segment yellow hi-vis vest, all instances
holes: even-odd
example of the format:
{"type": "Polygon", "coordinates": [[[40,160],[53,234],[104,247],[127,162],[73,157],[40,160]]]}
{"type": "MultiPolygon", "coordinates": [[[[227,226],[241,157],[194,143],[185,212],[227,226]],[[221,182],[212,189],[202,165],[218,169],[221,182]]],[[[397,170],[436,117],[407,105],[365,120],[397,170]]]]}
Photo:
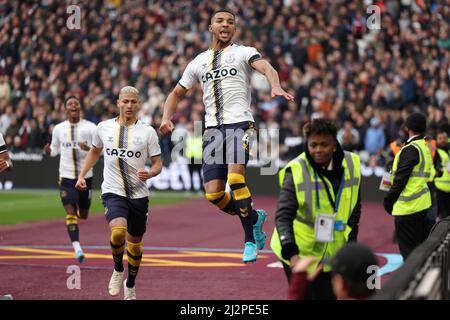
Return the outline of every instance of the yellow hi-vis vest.
{"type": "MultiPolygon", "coordinates": [[[[299,249],[300,257],[313,256],[319,260],[308,268],[308,272],[314,271],[317,267],[321,259],[334,256],[339,250],[348,240],[351,229],[347,224],[349,218],[357,202],[361,178],[360,161],[359,156],[350,152],[346,152],[342,164],[344,171],[344,185],[339,187],[343,189],[342,190],[335,221],[341,221],[345,230],[339,230],[335,229],[333,233],[333,242],[319,242],[315,241],[315,222],[318,214],[322,214],[333,215],[335,210],[329,200],[323,180],[317,178],[313,168],[308,161],[304,153],[287,164],[279,173],[279,179],[280,187],[283,183],[285,173],[287,168],[291,168],[298,204],[298,209],[296,218],[293,222],[293,228],[295,236],[295,241],[299,249]]],[[[290,262],[282,258],[281,251],[281,243],[275,227],[271,240],[271,248],[278,258],[289,265],[290,262]]],[[[328,179],[324,177],[326,183],[334,201],[336,201],[336,197],[331,183],[328,179]]],[[[324,272],[330,272],[331,268],[327,265],[324,265],[324,272]]]]}
{"type": "Polygon", "coordinates": [[[189,134],[187,137],[186,141],[186,145],[185,156],[189,159],[193,158],[196,159],[202,159],[202,136],[196,136],[189,134]]]}
{"type": "Polygon", "coordinates": [[[441,159],[442,168],[443,170],[443,174],[441,177],[435,178],[434,182],[437,189],[444,192],[450,192],[450,173],[447,168],[450,168],[450,159],[449,155],[445,150],[438,148],[437,149],[437,150],[441,159]]]}
{"type": "MultiPolygon", "coordinates": [[[[416,140],[407,145],[407,146],[411,145],[417,149],[419,153],[420,159],[419,163],[414,167],[406,185],[393,207],[392,215],[396,216],[413,214],[431,207],[431,195],[427,183],[429,180],[432,173],[433,163],[430,151],[424,139],[416,140]]],[[[397,169],[400,156],[405,146],[395,157],[392,169],[394,176],[397,169]]]]}

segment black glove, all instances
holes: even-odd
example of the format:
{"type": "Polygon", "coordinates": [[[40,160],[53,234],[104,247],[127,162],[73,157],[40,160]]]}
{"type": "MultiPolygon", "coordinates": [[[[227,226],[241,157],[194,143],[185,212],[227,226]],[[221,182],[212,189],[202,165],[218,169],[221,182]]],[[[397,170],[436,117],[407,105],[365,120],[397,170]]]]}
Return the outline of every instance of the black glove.
{"type": "Polygon", "coordinates": [[[384,198],[383,205],[385,210],[388,214],[392,215],[393,205],[387,198],[384,198]]]}
{"type": "Polygon", "coordinates": [[[299,250],[297,245],[294,243],[285,243],[287,244],[282,244],[282,247],[281,254],[284,259],[289,260],[292,256],[297,255],[299,254],[299,250]]]}

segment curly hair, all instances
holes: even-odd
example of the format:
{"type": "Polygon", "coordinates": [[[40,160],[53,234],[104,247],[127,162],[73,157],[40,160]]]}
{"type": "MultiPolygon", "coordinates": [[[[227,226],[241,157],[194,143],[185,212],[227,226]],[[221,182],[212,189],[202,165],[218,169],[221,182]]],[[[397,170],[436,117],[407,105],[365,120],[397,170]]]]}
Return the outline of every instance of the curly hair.
{"type": "Polygon", "coordinates": [[[304,125],[303,130],[304,135],[307,139],[312,136],[315,135],[328,135],[334,137],[332,138],[336,138],[337,134],[337,127],[331,122],[329,120],[318,118],[319,119],[315,119],[311,122],[304,125]]]}
{"type": "Polygon", "coordinates": [[[74,95],[69,95],[69,96],[65,98],[64,103],[63,102],[64,107],[67,107],[67,104],[69,100],[74,99],[78,101],[80,105],[81,108],[83,108],[82,102],[80,98],[74,95]]]}

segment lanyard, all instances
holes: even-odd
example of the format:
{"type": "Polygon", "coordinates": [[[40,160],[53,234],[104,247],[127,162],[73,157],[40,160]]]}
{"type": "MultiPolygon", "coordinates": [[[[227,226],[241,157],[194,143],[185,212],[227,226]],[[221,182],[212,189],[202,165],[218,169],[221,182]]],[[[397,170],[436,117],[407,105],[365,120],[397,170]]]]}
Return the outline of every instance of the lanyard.
{"type": "MultiPolygon", "coordinates": [[[[328,185],[325,180],[321,177],[322,181],[323,181],[328,198],[331,204],[335,210],[335,214],[336,212],[337,214],[340,202],[340,201],[344,186],[344,172],[343,172],[340,184],[338,193],[336,198],[336,202],[334,202],[331,196],[331,194],[328,188],[328,185]]],[[[316,193],[316,204],[318,209],[320,209],[319,190],[317,174],[315,170],[314,169],[314,174],[316,193]]]]}

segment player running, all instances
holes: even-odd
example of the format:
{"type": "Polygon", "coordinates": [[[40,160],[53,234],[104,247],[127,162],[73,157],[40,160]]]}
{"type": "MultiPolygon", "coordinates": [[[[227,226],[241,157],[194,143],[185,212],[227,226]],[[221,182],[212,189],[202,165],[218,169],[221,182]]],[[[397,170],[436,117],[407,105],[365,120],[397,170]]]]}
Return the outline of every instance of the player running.
{"type": "Polygon", "coordinates": [[[135,281],[142,257],[142,239],[146,229],[148,213],[148,189],[146,185],[147,180],[159,174],[162,168],[161,153],[156,131],[151,127],[138,120],[137,115],[141,105],[139,98],[139,92],[135,87],[127,86],[121,89],[117,103],[119,110],[119,117],[99,123],[93,141],[93,145],[88,155],[81,171],[76,185],[79,190],[85,190],[87,186],[86,175],[98,160],[102,152],[104,156],[104,165],[102,189],[102,197],[105,210],[105,215],[111,230],[110,242],[114,264],[114,270],[108,288],[110,295],[117,296],[120,292],[124,275],[123,256],[125,249],[125,240],[127,240],[128,277],[123,283],[125,300],[136,300],[135,281]],[[151,159],[151,168],[149,172],[145,167],[147,159],[151,159]]]}
{"type": "Polygon", "coordinates": [[[80,263],[84,261],[85,257],[79,241],[79,235],[78,218],[85,220],[88,216],[89,210],[91,204],[93,171],[91,170],[86,174],[87,190],[80,192],[75,188],[76,180],[89,150],[91,144],[94,131],[96,127],[94,123],[81,118],[81,104],[79,99],[75,96],[69,96],[64,103],[64,109],[67,120],[56,125],[53,130],[51,144],[45,145],[44,152],[48,155],[55,156],[60,154],[59,173],[59,188],[61,201],[66,212],[66,222],[68,233],[74,249],[76,258],[80,263]]]}

